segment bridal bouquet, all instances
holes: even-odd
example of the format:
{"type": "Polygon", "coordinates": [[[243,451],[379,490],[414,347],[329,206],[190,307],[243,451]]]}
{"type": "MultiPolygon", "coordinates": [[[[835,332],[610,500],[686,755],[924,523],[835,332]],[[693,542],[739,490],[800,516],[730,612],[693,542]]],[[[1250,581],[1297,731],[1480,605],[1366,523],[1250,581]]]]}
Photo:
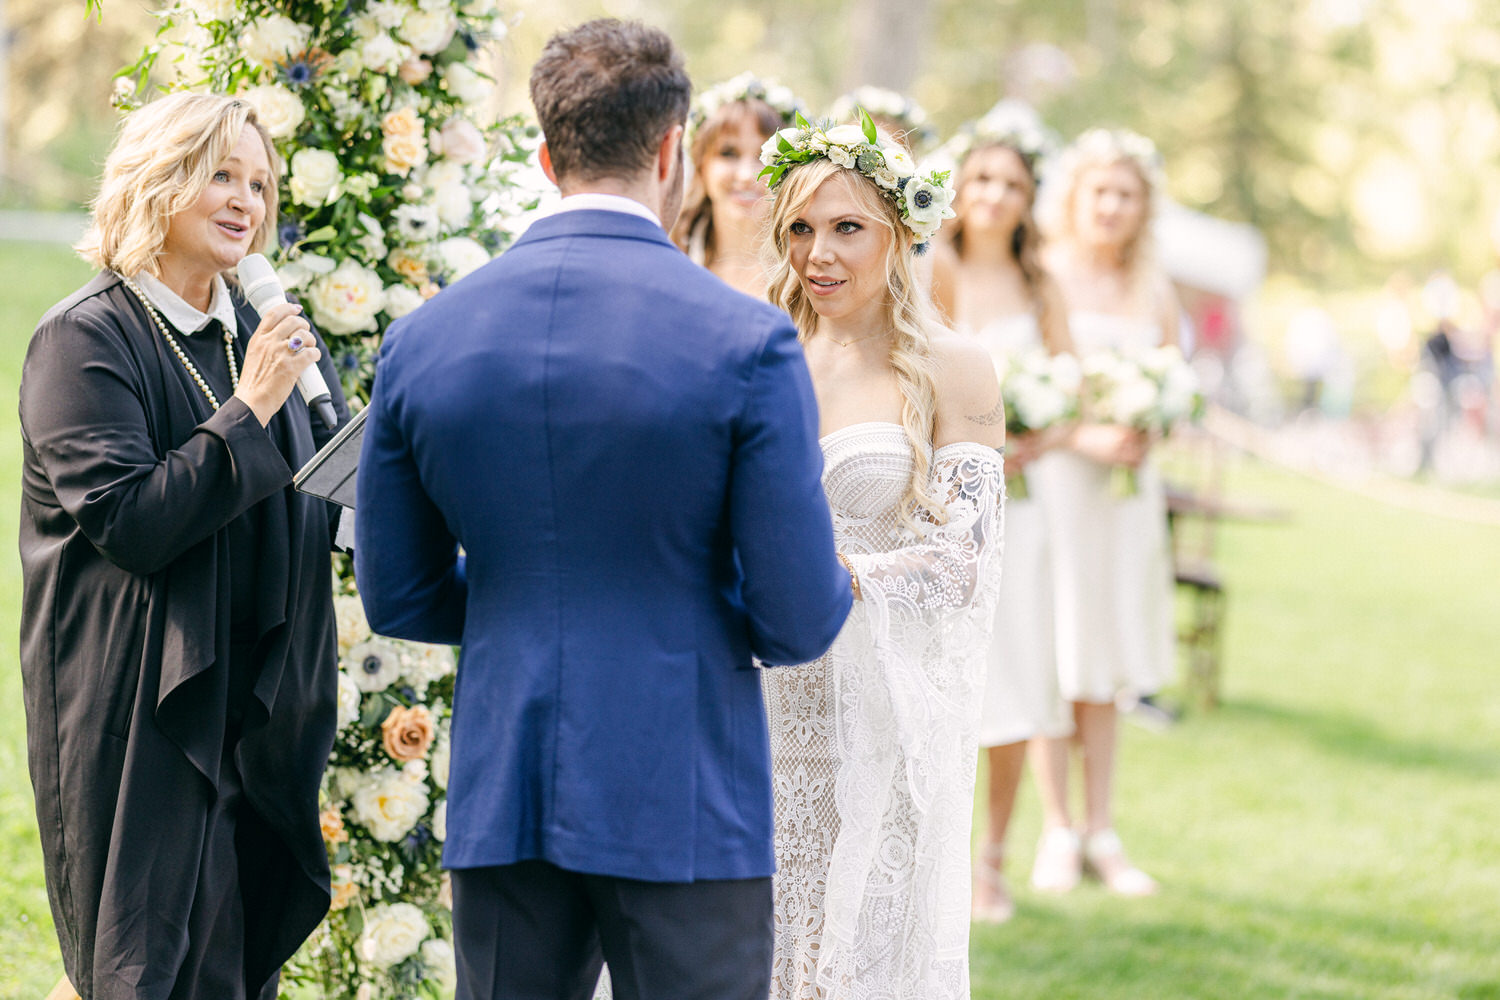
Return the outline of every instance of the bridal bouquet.
{"type": "Polygon", "coordinates": [[[438,862],[445,837],[449,747],[449,716],[456,664],[451,648],[390,640],[371,634],[357,595],[344,593],[336,598],[339,638],[339,726],[322,791],[322,829],[333,875],[332,913],[283,971],[283,984],[313,986],[323,995],[370,1000],[445,996],[452,991],[456,976],[451,938],[451,894],[438,862]]]}
{"type": "MultiPolygon", "coordinates": [[[[1011,359],[998,366],[1004,403],[1007,435],[1016,435],[1039,432],[1077,418],[1083,373],[1078,360],[1070,354],[1050,354],[1044,350],[1034,350],[1011,359]]],[[[1020,500],[1030,495],[1023,470],[1007,474],[1007,496],[1020,500]]]]}
{"type": "MultiPolygon", "coordinates": [[[[1204,403],[1197,377],[1176,346],[1159,346],[1139,355],[1127,356],[1113,352],[1096,352],[1086,358],[1083,365],[1084,387],[1084,409],[1090,419],[1129,427],[1153,435],[1166,435],[1180,422],[1201,417],[1204,403]]],[[[1135,469],[1119,465],[1115,471],[1114,487],[1117,496],[1134,496],[1137,491],[1135,469]]]]}
{"type": "Polygon", "coordinates": [[[168,0],[156,41],[120,77],[116,103],[129,107],[143,95],[153,71],[172,70],[167,86],[234,94],[252,103],[283,159],[276,259],[284,286],[296,291],[327,342],[351,400],[366,396],[380,333],[390,323],[489,260],[511,238],[504,223],[534,205],[539,194],[521,182],[535,144],[535,129],[486,112],[495,86],[482,70],[482,49],[508,31],[493,0],[168,0]]]}

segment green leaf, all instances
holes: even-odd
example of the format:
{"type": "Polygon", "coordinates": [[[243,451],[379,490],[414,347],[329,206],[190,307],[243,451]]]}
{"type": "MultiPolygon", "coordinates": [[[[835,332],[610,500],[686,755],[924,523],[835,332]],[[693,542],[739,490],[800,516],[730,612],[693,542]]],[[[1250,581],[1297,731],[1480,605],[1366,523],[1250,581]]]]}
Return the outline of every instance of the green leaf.
{"type": "Polygon", "coordinates": [[[800,129],[810,129],[813,127],[800,111],[795,113],[794,122],[800,129]]]}
{"type": "Polygon", "coordinates": [[[782,153],[790,153],[794,152],[795,148],[786,138],[778,133],[777,137],[778,141],[778,150],[782,153]]]}
{"type": "Polygon", "coordinates": [[[308,233],[301,242],[306,243],[319,243],[328,241],[333,239],[339,235],[338,229],[333,226],[325,226],[308,233]]]}
{"type": "Polygon", "coordinates": [[[862,108],[857,108],[858,113],[862,130],[867,142],[873,145],[877,144],[878,138],[876,126],[869,114],[862,108]]]}

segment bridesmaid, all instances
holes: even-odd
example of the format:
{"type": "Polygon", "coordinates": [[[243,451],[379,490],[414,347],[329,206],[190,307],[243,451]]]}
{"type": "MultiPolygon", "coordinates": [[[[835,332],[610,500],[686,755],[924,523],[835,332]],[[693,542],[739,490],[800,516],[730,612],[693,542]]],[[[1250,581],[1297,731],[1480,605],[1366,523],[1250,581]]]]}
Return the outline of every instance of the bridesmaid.
{"type": "MultiPolygon", "coordinates": [[[[1117,698],[1152,695],[1169,681],[1174,663],[1171,575],[1162,482],[1146,459],[1151,443],[1146,433],[1114,425],[1086,424],[1074,430],[1070,447],[1086,460],[1058,468],[1053,536],[1059,685],[1064,698],[1072,703],[1075,738],[1034,741],[1031,760],[1043,801],[1044,830],[1031,877],[1035,888],[1064,892],[1076,886],[1084,866],[1116,894],[1139,897],[1157,892],[1157,882],[1130,862],[1113,827],[1112,799],[1117,741],[1117,698]],[[1082,760],[1084,810],[1082,830],[1076,830],[1068,796],[1070,755],[1075,748],[1082,760]],[[1111,465],[1136,467],[1137,492],[1126,499],[1110,495],[1111,465]]],[[[1128,356],[1177,341],[1179,310],[1175,292],[1151,253],[1151,218],[1162,184],[1159,158],[1150,140],[1129,131],[1094,129],[1079,137],[1065,153],[1044,195],[1044,221],[1053,239],[1044,260],[1063,291],[1073,342],[1081,354],[1113,350],[1128,356]]]]}
{"type": "Polygon", "coordinates": [[[765,183],[759,177],[763,167],[760,158],[761,145],[776,131],[791,124],[802,106],[789,89],[744,73],[701,93],[689,115],[689,154],[693,167],[683,207],[671,234],[675,242],[696,261],[735,288],[758,298],[765,298],[767,278],[759,253],[769,199],[765,183]]]}
{"type": "MultiPolygon", "coordinates": [[[[935,253],[934,294],[957,329],[977,337],[1000,369],[1023,355],[1042,350],[1055,354],[1072,351],[1060,291],[1040,264],[1040,233],[1033,218],[1038,163],[1046,136],[1028,108],[1025,117],[988,115],[950,146],[957,164],[956,219],[947,227],[953,235],[935,253]]],[[[1064,441],[1065,427],[1053,431],[1009,436],[1005,463],[1008,478],[1026,472],[1029,498],[1008,497],[1000,599],[990,651],[979,735],[988,763],[987,824],[973,883],[973,917],[986,922],[1005,922],[1013,916],[1014,906],[1003,876],[1004,844],[1024,766],[1027,741],[1035,736],[1066,737],[1073,726],[1058,695],[1047,531],[1044,514],[1046,472],[1057,456],[1046,454],[1064,441]]]]}
{"type": "Polygon", "coordinates": [[[913,99],[899,92],[885,88],[867,85],[858,87],[835,100],[829,112],[830,119],[838,123],[857,120],[857,109],[863,109],[872,119],[880,130],[898,141],[911,154],[918,157],[927,151],[936,137],[926,110],[913,99]]]}

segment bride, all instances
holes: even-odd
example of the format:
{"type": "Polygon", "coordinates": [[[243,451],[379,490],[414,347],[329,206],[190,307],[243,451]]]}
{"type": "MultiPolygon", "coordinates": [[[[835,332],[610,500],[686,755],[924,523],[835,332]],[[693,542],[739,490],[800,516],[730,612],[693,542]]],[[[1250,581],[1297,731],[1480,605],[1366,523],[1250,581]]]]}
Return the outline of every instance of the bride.
{"type": "Polygon", "coordinates": [[[913,257],[951,211],[944,176],[917,177],[909,156],[861,115],[863,125],[785,129],[766,143],[762,156],[774,195],[768,239],[771,301],[790,312],[801,333],[820,409],[825,485],[834,515],[836,540],[855,584],[856,605],[831,651],[813,664],[764,672],[773,757],[777,861],[773,995],[780,998],[931,1000],[968,997],[969,845],[984,657],[1000,582],[1003,414],[993,368],[980,345],[942,328],[914,274],[913,257]]]}

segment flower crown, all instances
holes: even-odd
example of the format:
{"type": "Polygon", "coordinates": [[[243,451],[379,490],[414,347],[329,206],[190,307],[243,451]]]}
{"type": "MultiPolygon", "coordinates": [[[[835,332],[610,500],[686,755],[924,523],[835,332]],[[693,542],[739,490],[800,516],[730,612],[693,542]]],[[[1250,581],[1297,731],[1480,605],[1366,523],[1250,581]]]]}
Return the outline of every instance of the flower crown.
{"type": "Polygon", "coordinates": [[[1033,109],[1021,102],[1007,99],[1000,102],[978,120],[965,123],[943,148],[943,152],[957,165],[961,165],[971,152],[984,146],[1005,145],[1019,154],[1034,177],[1040,175],[1039,165],[1050,156],[1056,147],[1056,140],[1033,109]]]}
{"type": "Polygon", "coordinates": [[[1080,135],[1071,145],[1065,155],[1075,165],[1122,159],[1128,160],[1136,166],[1152,190],[1160,190],[1164,183],[1164,161],[1152,140],[1138,133],[1125,129],[1093,128],[1080,135]]]}
{"type": "Polygon", "coordinates": [[[836,99],[830,111],[830,118],[839,121],[856,117],[858,109],[862,108],[870,114],[887,120],[897,125],[900,131],[912,139],[911,146],[924,145],[932,141],[935,136],[926,111],[912,99],[894,90],[866,85],[836,99]]]}
{"type": "Polygon", "coordinates": [[[770,80],[763,80],[747,72],[715,85],[701,92],[694,101],[689,113],[687,128],[690,143],[692,135],[725,106],[736,102],[753,100],[763,102],[779,115],[784,125],[791,124],[803,108],[802,103],[789,88],[770,80]]]}
{"type": "Polygon", "coordinates": [[[761,151],[762,177],[767,178],[768,187],[774,190],[792,168],[824,157],[840,167],[855,170],[871,180],[898,209],[902,222],[918,238],[914,251],[920,254],[943,220],[954,217],[952,188],[948,183],[949,171],[938,171],[919,177],[912,156],[896,144],[881,142],[875,124],[865,110],[858,109],[860,124],[830,125],[826,123],[811,124],[798,113],[794,127],[783,129],[766,141],[761,151]]]}

